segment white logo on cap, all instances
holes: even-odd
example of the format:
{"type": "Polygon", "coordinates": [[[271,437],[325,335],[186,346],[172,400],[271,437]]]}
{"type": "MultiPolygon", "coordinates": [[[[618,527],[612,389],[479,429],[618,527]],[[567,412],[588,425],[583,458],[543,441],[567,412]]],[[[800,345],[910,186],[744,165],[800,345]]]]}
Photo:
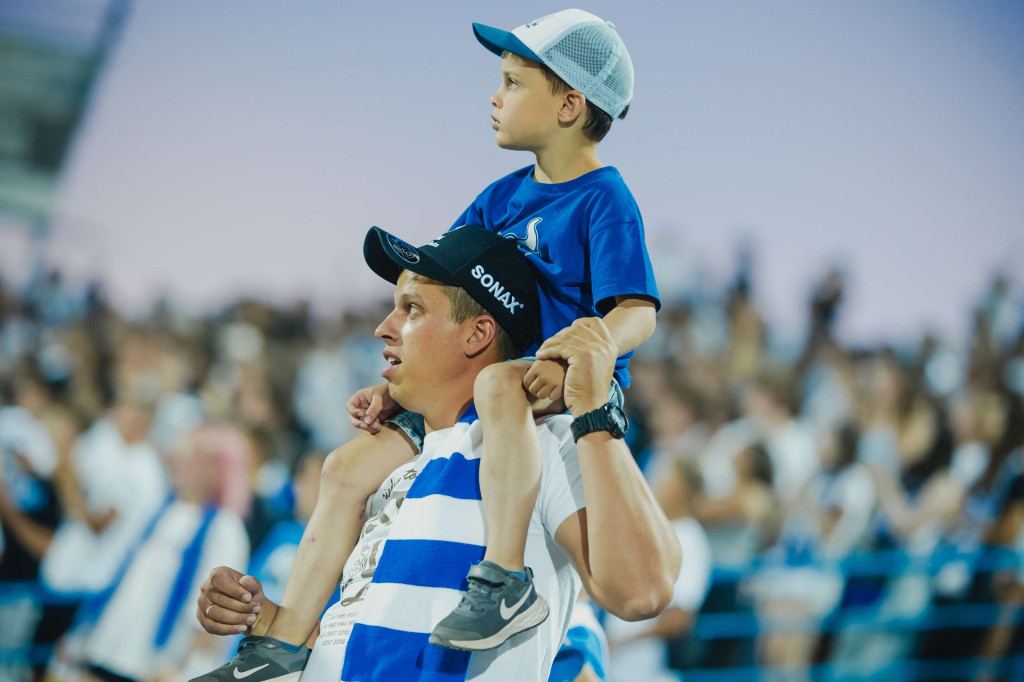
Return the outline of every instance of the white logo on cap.
{"type": "Polygon", "coordinates": [[[486,272],[482,265],[478,264],[471,269],[470,273],[475,279],[479,280],[482,286],[486,289],[514,315],[517,308],[522,308],[526,306],[521,303],[490,274],[486,272]]]}
{"type": "MultiPolygon", "coordinates": [[[[428,247],[429,246],[436,248],[440,247],[440,242],[448,233],[443,233],[437,237],[433,240],[428,243],[428,247]]],[[[457,227],[452,229],[458,229],[457,227]]],[[[464,226],[459,226],[462,227],[464,226]]]]}

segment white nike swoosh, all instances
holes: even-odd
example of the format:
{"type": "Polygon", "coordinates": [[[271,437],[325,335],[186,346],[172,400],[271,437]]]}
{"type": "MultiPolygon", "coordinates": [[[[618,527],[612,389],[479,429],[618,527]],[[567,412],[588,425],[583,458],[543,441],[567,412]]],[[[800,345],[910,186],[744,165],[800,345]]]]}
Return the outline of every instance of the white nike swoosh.
{"type": "Polygon", "coordinates": [[[515,612],[526,600],[530,595],[533,589],[533,585],[530,585],[530,587],[521,599],[511,607],[507,607],[504,598],[499,606],[500,616],[505,620],[509,620],[515,612]]]}
{"type": "Polygon", "coordinates": [[[256,667],[244,672],[240,672],[237,666],[233,671],[233,675],[235,679],[243,679],[264,668],[270,664],[268,663],[263,664],[263,665],[256,667]]]}

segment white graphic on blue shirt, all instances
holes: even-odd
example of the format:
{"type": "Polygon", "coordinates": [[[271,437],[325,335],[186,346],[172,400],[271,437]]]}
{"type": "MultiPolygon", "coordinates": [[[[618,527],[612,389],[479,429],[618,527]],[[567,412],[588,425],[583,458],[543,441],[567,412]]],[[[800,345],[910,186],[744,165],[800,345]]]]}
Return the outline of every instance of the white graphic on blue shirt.
{"type": "Polygon", "coordinates": [[[539,253],[539,244],[538,225],[544,218],[536,217],[529,221],[526,229],[527,233],[525,238],[519,237],[515,234],[511,232],[504,236],[509,239],[513,239],[520,247],[530,252],[535,254],[539,253]]]}

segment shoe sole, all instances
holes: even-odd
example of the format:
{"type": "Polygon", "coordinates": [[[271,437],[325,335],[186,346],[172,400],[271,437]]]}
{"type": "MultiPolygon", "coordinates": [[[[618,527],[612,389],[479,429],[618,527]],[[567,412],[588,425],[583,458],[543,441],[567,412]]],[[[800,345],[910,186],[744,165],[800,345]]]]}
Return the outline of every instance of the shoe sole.
{"type": "Polygon", "coordinates": [[[430,635],[429,642],[435,645],[453,649],[468,651],[479,651],[491,649],[498,647],[511,637],[519,633],[540,625],[548,617],[549,609],[547,602],[538,595],[538,599],[527,609],[518,615],[499,631],[490,637],[474,640],[449,640],[434,633],[430,635]]]}

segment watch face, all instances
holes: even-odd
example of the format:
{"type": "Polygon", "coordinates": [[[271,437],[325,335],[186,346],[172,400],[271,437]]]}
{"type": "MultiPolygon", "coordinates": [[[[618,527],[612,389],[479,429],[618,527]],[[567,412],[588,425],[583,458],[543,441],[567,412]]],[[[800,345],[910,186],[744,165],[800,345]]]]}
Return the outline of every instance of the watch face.
{"type": "Polygon", "coordinates": [[[606,406],[606,414],[608,415],[611,428],[609,429],[613,436],[617,438],[623,438],[626,434],[628,430],[628,421],[622,409],[617,406],[610,404],[606,406]]]}

